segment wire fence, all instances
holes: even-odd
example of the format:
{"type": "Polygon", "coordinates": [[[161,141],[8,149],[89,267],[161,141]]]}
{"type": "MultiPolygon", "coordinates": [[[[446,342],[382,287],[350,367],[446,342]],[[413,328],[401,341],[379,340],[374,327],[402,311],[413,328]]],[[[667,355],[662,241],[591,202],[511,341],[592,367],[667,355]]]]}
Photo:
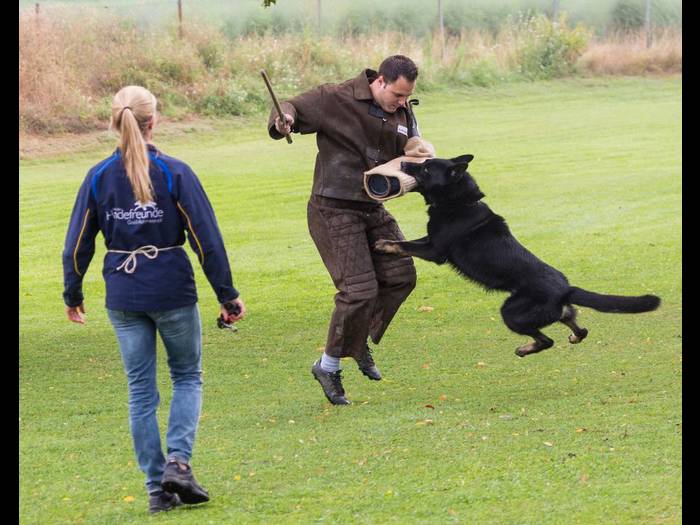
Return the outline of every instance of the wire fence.
{"type": "Polygon", "coordinates": [[[599,34],[613,31],[646,29],[649,45],[652,27],[680,27],[682,23],[682,0],[384,0],[380,3],[373,0],[279,0],[268,8],[263,7],[263,0],[234,0],[226,2],[207,0],[47,0],[41,1],[19,0],[20,12],[30,9],[46,14],[56,10],[66,13],[87,8],[112,16],[130,19],[144,28],[166,24],[179,24],[180,28],[189,23],[205,22],[216,25],[229,37],[253,34],[283,34],[299,32],[316,32],[320,34],[363,34],[386,31],[397,31],[419,36],[438,31],[442,39],[447,35],[470,29],[497,31],[509,18],[544,14],[556,21],[563,14],[571,25],[582,23],[599,34]]]}

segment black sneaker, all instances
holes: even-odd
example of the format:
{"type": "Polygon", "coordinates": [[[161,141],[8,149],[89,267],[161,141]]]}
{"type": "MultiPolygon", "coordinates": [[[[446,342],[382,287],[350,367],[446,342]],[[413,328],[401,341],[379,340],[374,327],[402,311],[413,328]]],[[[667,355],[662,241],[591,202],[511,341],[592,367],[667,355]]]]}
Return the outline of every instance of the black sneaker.
{"type": "Polygon", "coordinates": [[[208,492],[199,485],[194,477],[190,466],[186,464],[172,460],[167,463],[164,471],[161,483],[162,487],[166,492],[175,493],[179,496],[183,503],[190,504],[195,504],[205,502],[209,500],[208,492]]]}
{"type": "Polygon", "coordinates": [[[365,355],[361,358],[356,358],[359,370],[367,377],[372,380],[378,381],[382,379],[381,374],[376,366],[371,353],[372,351],[367,345],[365,355]]]}
{"type": "Polygon", "coordinates": [[[183,504],[182,501],[177,494],[171,493],[161,490],[156,492],[149,494],[149,512],[153,514],[164,511],[168,511],[183,504]]]}
{"type": "Polygon", "coordinates": [[[341,370],[334,372],[326,372],[321,367],[321,361],[319,358],[313,365],[311,370],[314,377],[321,385],[325,395],[330,402],[336,405],[347,405],[351,404],[350,401],[345,398],[345,392],[342,385],[341,378],[341,370]]]}

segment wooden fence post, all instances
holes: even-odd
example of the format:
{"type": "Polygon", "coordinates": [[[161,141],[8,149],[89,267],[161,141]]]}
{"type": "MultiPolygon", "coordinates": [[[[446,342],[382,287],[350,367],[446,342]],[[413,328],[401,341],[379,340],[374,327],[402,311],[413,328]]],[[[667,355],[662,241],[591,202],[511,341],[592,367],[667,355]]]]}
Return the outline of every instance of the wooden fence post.
{"type": "Polygon", "coordinates": [[[651,0],[646,0],[645,17],[646,42],[646,48],[650,48],[652,43],[651,24],[651,0]]]}
{"type": "Polygon", "coordinates": [[[179,22],[178,33],[180,39],[184,38],[183,37],[183,33],[182,14],[182,0],[178,0],[178,18],[179,22]]]}
{"type": "Polygon", "coordinates": [[[442,0],[438,0],[438,13],[439,25],[441,48],[441,60],[444,60],[445,46],[445,41],[444,20],[443,5],[442,0]]]}

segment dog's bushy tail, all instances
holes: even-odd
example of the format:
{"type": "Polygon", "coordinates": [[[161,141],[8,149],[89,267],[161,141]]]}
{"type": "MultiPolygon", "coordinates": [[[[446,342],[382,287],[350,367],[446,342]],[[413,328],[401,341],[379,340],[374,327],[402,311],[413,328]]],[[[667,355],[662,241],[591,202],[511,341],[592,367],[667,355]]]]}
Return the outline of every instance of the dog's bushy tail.
{"type": "Polygon", "coordinates": [[[615,313],[640,313],[655,310],[659,306],[661,301],[659,297],[653,295],[631,296],[623,296],[599,294],[576,287],[571,287],[569,298],[569,302],[581,306],[589,307],[602,312],[615,313]]]}

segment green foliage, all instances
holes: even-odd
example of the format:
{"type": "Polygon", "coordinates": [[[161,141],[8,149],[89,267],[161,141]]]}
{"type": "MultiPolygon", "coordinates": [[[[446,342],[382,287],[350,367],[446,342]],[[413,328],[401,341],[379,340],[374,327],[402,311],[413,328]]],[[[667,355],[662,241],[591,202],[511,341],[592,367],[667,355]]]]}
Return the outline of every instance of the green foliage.
{"type": "Polygon", "coordinates": [[[444,8],[444,27],[448,35],[459,35],[462,31],[469,30],[484,30],[494,35],[498,33],[504,23],[506,23],[510,17],[514,16],[514,7],[503,4],[494,4],[474,5],[459,3],[447,3],[444,8]]]}
{"type": "MultiPolygon", "coordinates": [[[[111,117],[111,113],[112,97],[103,97],[97,102],[96,118],[103,122],[108,122],[111,117]]],[[[163,102],[162,97],[159,101],[159,108],[162,112],[162,106],[163,102]]]]}
{"type": "Polygon", "coordinates": [[[587,46],[587,33],[581,26],[571,29],[567,26],[565,18],[563,14],[558,23],[554,23],[542,15],[540,15],[518,21],[520,35],[524,35],[524,41],[518,56],[519,71],[528,79],[548,79],[570,75],[575,72],[575,64],[587,46]]]}
{"type": "Polygon", "coordinates": [[[375,3],[374,5],[364,8],[354,5],[350,7],[345,16],[336,22],[336,32],[342,35],[349,35],[354,36],[374,31],[377,29],[373,22],[380,17],[380,12],[375,3]]]}
{"type": "Polygon", "coordinates": [[[282,16],[276,12],[271,13],[263,12],[258,12],[249,17],[243,30],[243,35],[264,35],[268,33],[275,34],[280,34],[287,31],[289,23],[289,19],[282,16]]]}
{"type": "Polygon", "coordinates": [[[154,62],[155,69],[154,73],[167,82],[188,84],[192,82],[195,76],[195,71],[191,66],[190,62],[175,60],[166,55],[164,55],[154,62]]]}
{"type": "Polygon", "coordinates": [[[230,79],[221,79],[210,87],[194,101],[193,110],[199,114],[216,117],[225,117],[246,115],[254,113],[259,113],[267,109],[269,102],[258,85],[252,85],[249,79],[236,80],[230,79]]]}
{"type": "Polygon", "coordinates": [[[251,13],[242,21],[239,17],[227,19],[224,23],[222,31],[230,38],[234,38],[238,36],[251,36],[297,34],[304,31],[311,23],[307,12],[285,13],[277,9],[273,10],[255,11],[251,13]]]}
{"type": "Polygon", "coordinates": [[[223,81],[214,85],[212,90],[196,101],[195,110],[204,115],[213,116],[243,115],[246,111],[246,92],[241,89],[234,81],[223,81]]]}
{"type": "MultiPolygon", "coordinates": [[[[401,52],[419,59],[421,89],[436,89],[441,85],[492,86],[499,82],[553,78],[577,74],[576,63],[588,44],[588,30],[579,25],[571,29],[563,16],[555,25],[524,1],[520,5],[522,16],[502,22],[506,12],[502,3],[465,8],[461,3],[446,3],[447,48],[443,53],[437,33],[432,32],[433,19],[430,10],[392,9],[392,5],[350,6],[337,28],[344,36],[319,35],[308,16],[283,12],[280,6],[268,10],[258,9],[253,17],[230,18],[223,23],[188,22],[181,38],[176,23],[148,28],[90,9],[77,18],[49,16],[38,25],[25,16],[20,22],[20,127],[24,130],[45,133],[94,129],[106,125],[103,112],[92,102],[111,96],[127,83],[146,86],[163,102],[162,109],[168,117],[179,118],[200,113],[207,115],[244,115],[267,111],[269,102],[261,98],[260,69],[266,68],[281,96],[290,96],[324,82],[341,81],[355,76],[364,67],[377,67],[387,53],[401,52]]],[[[679,70],[680,44],[645,60],[647,64],[640,71],[679,70]]]]}
{"type": "Polygon", "coordinates": [[[171,89],[161,89],[155,91],[158,102],[158,111],[163,115],[169,118],[177,119],[185,117],[192,109],[193,104],[191,98],[185,94],[171,89]]]}
{"type": "Polygon", "coordinates": [[[424,86],[425,82],[421,79],[421,90],[426,89],[440,89],[440,85],[466,86],[489,87],[505,80],[503,73],[499,69],[491,60],[485,59],[481,59],[464,65],[460,60],[455,61],[449,68],[445,68],[441,74],[441,82],[436,85],[424,86]]]}
{"type": "MultiPolygon", "coordinates": [[[[395,5],[379,3],[363,4],[352,4],[346,11],[336,17],[334,25],[336,33],[347,35],[369,34],[386,31],[396,31],[420,37],[438,30],[436,3],[421,3],[410,8],[404,6],[398,10],[395,5]]],[[[524,12],[521,6],[515,8],[502,3],[493,5],[491,4],[475,5],[454,2],[445,4],[443,16],[445,30],[448,35],[456,36],[464,31],[473,30],[487,31],[495,35],[502,25],[515,12],[524,12]]]]}
{"type": "Polygon", "coordinates": [[[465,84],[483,87],[493,86],[503,79],[496,67],[489,60],[482,60],[477,62],[468,69],[468,77],[465,84]]]}
{"type": "MultiPolygon", "coordinates": [[[[329,34],[349,25],[362,34],[403,26],[410,35],[419,36],[437,29],[437,0],[413,0],[321,0],[323,33],[329,34]],[[364,21],[356,15],[363,12],[367,14],[364,21]],[[402,21],[402,16],[411,21],[408,25],[402,21]],[[374,16],[379,13],[385,18],[374,16]]],[[[262,1],[244,0],[225,2],[218,0],[199,0],[185,3],[185,26],[195,18],[221,27],[225,24],[233,36],[255,33],[245,29],[248,18],[277,13],[286,18],[294,19],[294,23],[281,25],[290,31],[307,23],[316,24],[316,0],[291,0],[265,5],[262,1]]],[[[445,26],[451,34],[458,34],[463,29],[476,29],[496,33],[509,16],[517,16],[529,11],[547,15],[551,14],[552,0],[443,0],[445,26]]],[[[177,12],[175,3],[162,2],[156,6],[150,0],[136,0],[120,1],[110,0],[108,12],[117,16],[128,15],[133,17],[137,26],[142,29],[156,29],[161,25],[171,23],[177,12]]],[[[612,27],[611,12],[617,0],[567,0],[560,2],[560,10],[567,13],[572,24],[584,23],[599,34],[612,27]]],[[[682,21],[682,0],[652,0],[652,17],[657,27],[662,26],[680,28],[682,21]]],[[[41,4],[42,13],[46,13],[55,5],[70,8],[96,7],[104,12],[105,3],[97,0],[43,0],[41,4]]],[[[36,2],[32,0],[19,0],[20,10],[33,10],[36,2]]],[[[638,6],[643,4],[645,0],[624,0],[638,6]]],[[[259,19],[253,23],[259,26],[259,19]]]]}
{"type": "MultiPolygon", "coordinates": [[[[639,30],[645,25],[646,0],[617,0],[610,11],[608,28],[618,32],[627,32],[639,30]]],[[[650,13],[652,26],[657,28],[664,27],[680,26],[682,23],[682,8],[681,3],[670,2],[663,0],[652,0],[650,13]]]]}
{"type": "Polygon", "coordinates": [[[642,2],[638,0],[618,0],[611,11],[611,24],[613,29],[625,31],[636,30],[643,27],[645,19],[644,6],[642,2]]]}
{"type": "Polygon", "coordinates": [[[205,68],[210,71],[215,71],[220,69],[224,61],[226,52],[222,45],[216,41],[201,42],[197,47],[197,52],[205,68]]]}
{"type": "MultiPolygon", "coordinates": [[[[379,2],[368,0],[356,0],[349,2],[322,0],[323,24],[325,33],[357,35],[386,31],[398,30],[420,37],[438,29],[437,2],[417,0],[386,0],[379,2]]],[[[551,17],[552,0],[443,0],[445,30],[451,35],[458,35],[464,30],[479,30],[496,34],[509,17],[523,17],[539,14],[551,17]]],[[[601,35],[608,29],[618,27],[620,14],[623,21],[629,16],[631,22],[641,14],[643,20],[644,0],[620,0],[616,3],[605,0],[570,0],[560,3],[560,12],[566,13],[572,24],[583,23],[601,35]],[[618,3],[624,12],[617,10],[618,3]]],[[[292,0],[281,4],[273,10],[250,10],[230,21],[227,31],[237,34],[260,34],[261,15],[269,15],[273,11],[288,20],[288,25],[281,21],[272,29],[277,34],[293,30],[307,19],[313,19],[315,26],[315,13],[308,10],[315,10],[315,1],[310,4],[300,0],[292,0]]],[[[652,5],[653,19],[657,27],[680,27],[682,20],[681,0],[654,0],[652,5]]]]}
{"type": "Polygon", "coordinates": [[[384,23],[379,23],[379,21],[374,22],[373,25],[381,30],[388,31],[394,31],[406,34],[413,34],[417,36],[422,36],[429,33],[432,27],[425,25],[426,15],[419,10],[405,10],[401,11],[391,10],[378,13],[384,23]]]}

